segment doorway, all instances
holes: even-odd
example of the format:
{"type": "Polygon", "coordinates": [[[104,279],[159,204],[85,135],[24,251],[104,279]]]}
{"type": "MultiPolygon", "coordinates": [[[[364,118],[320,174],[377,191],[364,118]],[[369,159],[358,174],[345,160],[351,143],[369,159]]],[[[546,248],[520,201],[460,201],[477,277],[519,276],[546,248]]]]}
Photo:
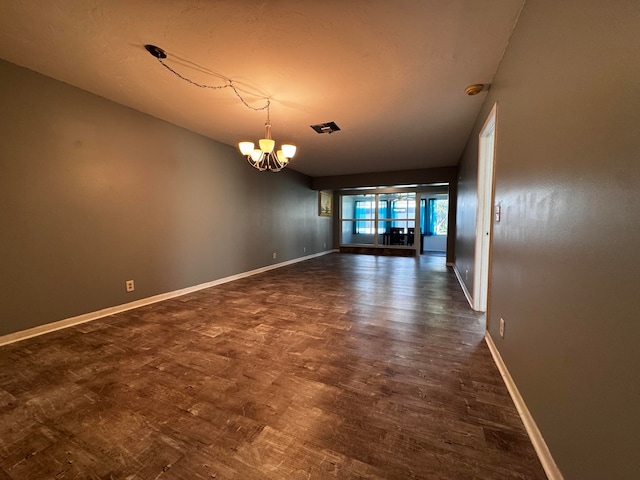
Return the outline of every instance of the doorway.
{"type": "Polygon", "coordinates": [[[448,187],[439,187],[420,194],[418,212],[419,216],[417,220],[420,227],[419,231],[420,237],[420,254],[440,256],[445,257],[447,249],[448,227],[449,203],[448,187]]]}
{"type": "Polygon", "coordinates": [[[478,176],[478,191],[476,225],[475,266],[473,296],[473,308],[477,311],[486,312],[487,307],[489,284],[490,251],[492,232],[495,152],[497,105],[495,103],[479,135],[478,176]]]}

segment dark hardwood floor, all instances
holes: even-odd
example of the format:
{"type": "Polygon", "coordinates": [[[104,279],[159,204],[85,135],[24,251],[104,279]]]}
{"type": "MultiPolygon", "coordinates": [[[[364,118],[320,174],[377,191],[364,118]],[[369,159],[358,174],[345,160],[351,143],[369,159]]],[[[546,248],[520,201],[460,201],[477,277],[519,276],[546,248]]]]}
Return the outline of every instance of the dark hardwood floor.
{"type": "Polygon", "coordinates": [[[0,480],[11,479],[332,479],[546,479],[518,415],[483,340],[482,318],[470,309],[452,271],[446,268],[443,256],[411,258],[332,254],[74,327],[0,347],[0,480]]]}

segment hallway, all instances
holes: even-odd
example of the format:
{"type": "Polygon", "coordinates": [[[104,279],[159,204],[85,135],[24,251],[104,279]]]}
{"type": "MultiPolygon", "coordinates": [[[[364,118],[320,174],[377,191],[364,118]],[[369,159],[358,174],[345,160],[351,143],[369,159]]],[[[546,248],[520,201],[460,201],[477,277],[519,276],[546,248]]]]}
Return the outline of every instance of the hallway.
{"type": "Polygon", "coordinates": [[[472,311],[444,257],[424,255],[416,258],[331,254],[6,346],[0,348],[0,480],[66,478],[191,479],[317,479],[340,478],[385,479],[542,479],[546,478],[484,340],[484,327],[480,315],[472,311]]]}

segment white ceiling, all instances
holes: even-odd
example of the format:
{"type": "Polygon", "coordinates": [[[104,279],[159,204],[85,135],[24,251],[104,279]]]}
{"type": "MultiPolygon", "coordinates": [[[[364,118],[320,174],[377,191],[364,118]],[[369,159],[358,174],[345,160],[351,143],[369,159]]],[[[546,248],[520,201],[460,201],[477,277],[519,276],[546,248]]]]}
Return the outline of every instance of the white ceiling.
{"type": "Polygon", "coordinates": [[[468,84],[491,82],[524,0],[210,0],[50,0],[44,1],[0,0],[0,57],[7,60],[230,145],[242,140],[256,140],[264,135],[265,114],[246,108],[229,88],[214,90],[198,88],[174,76],[143,48],[145,44],[154,44],[168,52],[166,63],[184,75],[202,84],[223,85],[220,75],[234,80],[251,106],[260,107],[270,98],[273,136],[278,144],[288,141],[299,147],[289,167],[311,176],[320,176],[413,169],[456,165],[486,94],[469,97],[463,91],[468,84]],[[331,135],[315,133],[309,125],[334,120],[342,130],[331,135]]]}

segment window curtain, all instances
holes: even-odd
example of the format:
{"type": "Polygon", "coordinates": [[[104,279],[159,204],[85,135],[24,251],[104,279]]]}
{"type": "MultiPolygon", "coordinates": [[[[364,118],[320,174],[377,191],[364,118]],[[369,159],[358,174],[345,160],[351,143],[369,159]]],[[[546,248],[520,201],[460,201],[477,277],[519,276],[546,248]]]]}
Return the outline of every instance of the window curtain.
{"type": "Polygon", "coordinates": [[[366,213],[366,209],[362,201],[356,200],[354,203],[354,218],[356,221],[354,222],[353,231],[354,234],[358,234],[362,228],[364,228],[363,222],[360,222],[357,220],[365,218],[366,213]]]}
{"type": "MultiPolygon", "coordinates": [[[[380,219],[384,219],[389,218],[389,204],[388,200],[379,200],[379,207],[378,216],[380,219]]],[[[383,231],[378,233],[389,233],[391,224],[388,220],[384,222],[380,222],[382,227],[383,225],[383,231]]]]}

